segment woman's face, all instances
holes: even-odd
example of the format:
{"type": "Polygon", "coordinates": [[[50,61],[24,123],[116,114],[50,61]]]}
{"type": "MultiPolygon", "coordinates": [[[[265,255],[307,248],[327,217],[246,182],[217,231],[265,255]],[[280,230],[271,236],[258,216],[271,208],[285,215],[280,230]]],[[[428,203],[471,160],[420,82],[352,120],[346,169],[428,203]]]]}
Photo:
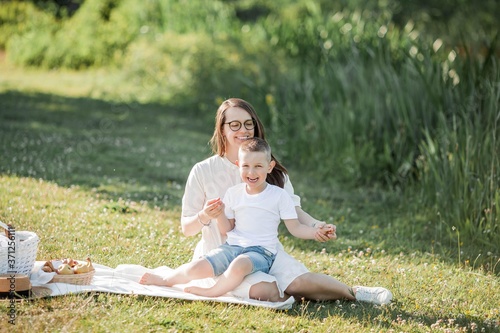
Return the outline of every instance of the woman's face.
{"type": "Polygon", "coordinates": [[[231,107],[225,111],[225,123],[223,126],[223,134],[226,139],[226,150],[229,150],[231,148],[238,148],[245,140],[254,136],[254,128],[248,129],[245,127],[254,127],[248,125],[252,123],[252,118],[248,112],[243,109],[236,107],[231,107]],[[232,130],[238,127],[238,126],[240,127],[237,131],[232,130]]]}

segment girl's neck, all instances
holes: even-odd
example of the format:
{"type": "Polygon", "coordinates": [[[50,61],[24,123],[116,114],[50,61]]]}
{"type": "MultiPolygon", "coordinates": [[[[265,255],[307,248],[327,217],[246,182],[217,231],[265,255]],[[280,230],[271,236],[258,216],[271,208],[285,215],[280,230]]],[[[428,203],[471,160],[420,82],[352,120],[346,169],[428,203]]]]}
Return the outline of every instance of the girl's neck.
{"type": "Polygon", "coordinates": [[[260,194],[261,193],[265,190],[267,186],[267,182],[265,182],[262,184],[257,188],[252,188],[247,185],[246,186],[246,190],[247,194],[252,195],[260,194]]]}

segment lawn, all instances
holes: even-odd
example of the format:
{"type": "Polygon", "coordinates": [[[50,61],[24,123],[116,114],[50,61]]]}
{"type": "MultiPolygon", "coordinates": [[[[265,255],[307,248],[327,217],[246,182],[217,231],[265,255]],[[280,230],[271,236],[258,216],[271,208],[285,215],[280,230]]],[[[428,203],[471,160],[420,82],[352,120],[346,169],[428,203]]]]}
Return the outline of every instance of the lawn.
{"type": "MultiPolygon", "coordinates": [[[[207,144],[212,130],[213,114],[204,114],[176,105],[130,102],[128,98],[110,97],[97,93],[112,82],[112,73],[23,71],[10,68],[2,62],[0,80],[0,220],[14,224],[17,230],[35,231],[41,238],[37,260],[67,257],[81,258],[89,256],[97,263],[113,267],[123,263],[138,264],[154,267],[162,265],[175,266],[189,260],[198,238],[183,237],[180,230],[180,203],[186,178],[192,165],[210,154],[207,144]]],[[[290,311],[277,311],[254,307],[207,302],[194,302],[161,298],[91,293],[17,302],[15,326],[8,325],[8,302],[0,302],[1,331],[70,332],[161,331],[184,332],[212,331],[299,332],[500,332],[500,278],[484,271],[471,260],[465,267],[448,255],[460,250],[460,239],[454,244],[437,244],[421,237],[418,232],[428,223],[424,218],[409,214],[397,194],[378,188],[346,188],[331,180],[319,182],[289,166],[292,180],[306,210],[338,226],[339,241],[325,244],[293,239],[283,230],[281,237],[285,248],[312,271],[331,275],[350,285],[380,285],[391,289],[394,295],[392,304],[384,306],[347,302],[313,302],[298,300],[290,311]]],[[[213,100],[213,113],[218,107],[213,100]]]]}

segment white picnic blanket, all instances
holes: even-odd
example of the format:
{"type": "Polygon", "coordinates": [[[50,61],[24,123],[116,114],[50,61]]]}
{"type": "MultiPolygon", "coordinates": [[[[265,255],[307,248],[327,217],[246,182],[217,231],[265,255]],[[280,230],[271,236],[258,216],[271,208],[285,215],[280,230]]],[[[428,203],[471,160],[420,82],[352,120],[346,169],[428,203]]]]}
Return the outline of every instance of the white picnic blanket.
{"type": "MultiPolygon", "coordinates": [[[[290,309],[295,301],[293,297],[288,298],[285,302],[271,302],[240,298],[229,294],[213,298],[194,295],[183,291],[183,285],[177,285],[173,287],[165,287],[159,286],[143,285],[138,282],[141,276],[146,272],[150,272],[160,275],[164,275],[173,269],[166,266],[151,269],[138,265],[123,264],[118,266],[114,269],[103,265],[92,263],[96,271],[91,285],[76,285],[64,283],[48,283],[52,278],[55,273],[45,273],[40,268],[44,265],[45,261],[37,261],[30,276],[31,286],[43,286],[51,289],[51,296],[56,296],[74,293],[95,292],[102,292],[120,294],[129,294],[173,298],[197,301],[210,301],[232,303],[264,307],[280,310],[290,309]]],[[[193,284],[204,286],[210,286],[212,279],[203,280],[193,281],[193,284]]]]}

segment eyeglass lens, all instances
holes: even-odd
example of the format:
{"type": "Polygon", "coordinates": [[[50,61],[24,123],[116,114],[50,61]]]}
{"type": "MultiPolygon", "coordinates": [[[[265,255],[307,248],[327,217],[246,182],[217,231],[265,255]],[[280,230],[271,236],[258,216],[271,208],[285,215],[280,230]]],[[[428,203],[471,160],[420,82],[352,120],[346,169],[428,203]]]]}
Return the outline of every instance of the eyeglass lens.
{"type": "MultiPolygon", "coordinates": [[[[240,121],[232,121],[227,123],[232,131],[237,131],[241,128],[242,124],[240,121]]],[[[253,119],[252,119],[244,122],[243,126],[248,130],[250,130],[254,128],[255,126],[253,119]]]]}

